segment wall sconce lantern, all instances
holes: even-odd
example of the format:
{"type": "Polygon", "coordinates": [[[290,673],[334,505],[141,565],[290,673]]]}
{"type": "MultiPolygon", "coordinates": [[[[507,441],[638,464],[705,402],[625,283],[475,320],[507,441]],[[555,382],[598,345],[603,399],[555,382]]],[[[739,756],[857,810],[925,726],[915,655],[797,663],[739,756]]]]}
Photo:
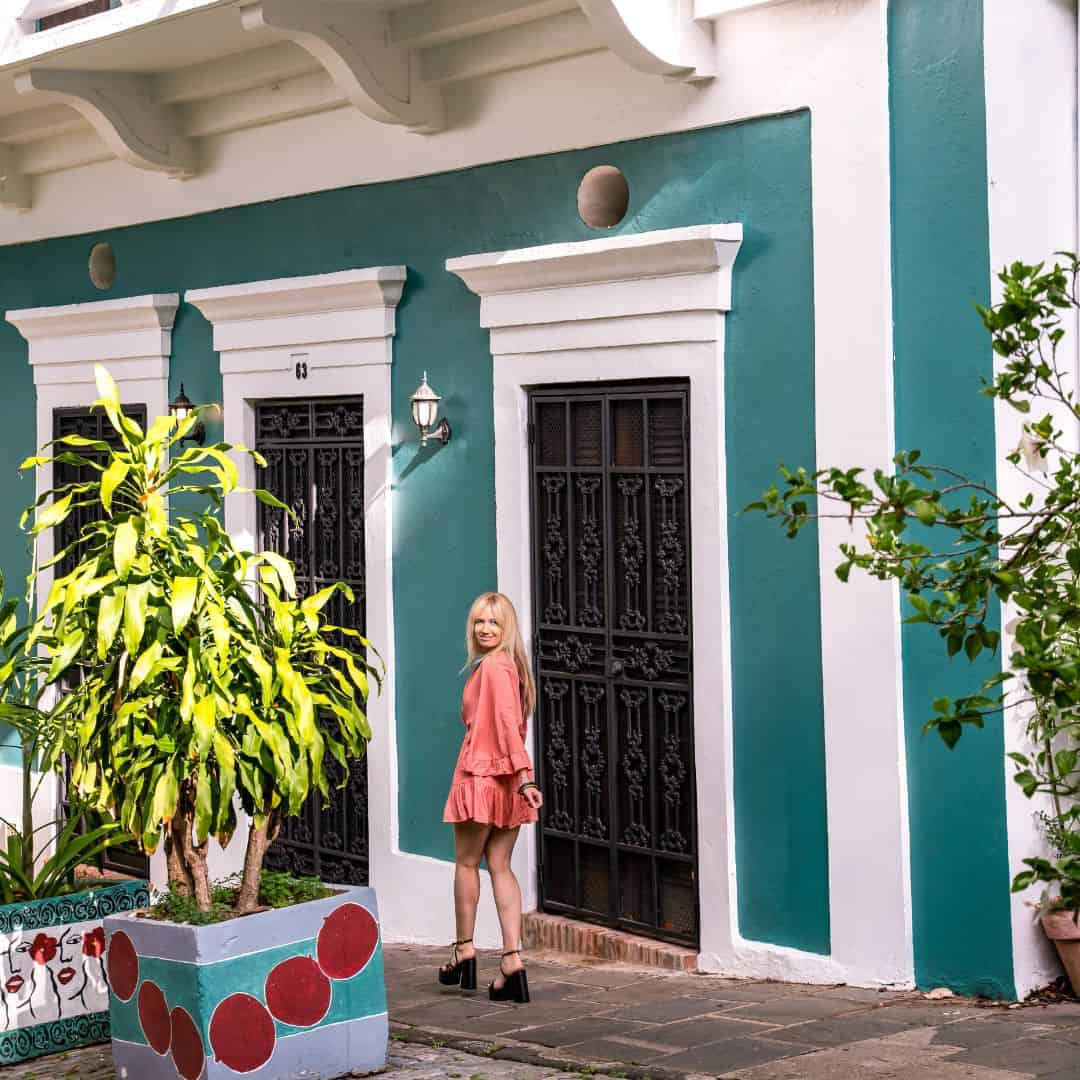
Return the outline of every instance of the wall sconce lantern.
{"type": "Polygon", "coordinates": [[[421,446],[425,446],[429,439],[437,439],[445,446],[451,439],[451,429],[448,421],[445,417],[436,425],[438,410],[438,403],[442,400],[428,384],[426,370],[423,376],[423,381],[411,398],[412,414],[414,421],[421,433],[421,446]]]}
{"type": "MultiPolygon", "coordinates": [[[[193,404],[185,394],[183,383],[181,383],[178,395],[170,404],[170,411],[173,417],[179,422],[184,421],[194,410],[193,404]]],[[[185,441],[192,441],[201,446],[205,444],[206,431],[203,423],[200,419],[188,433],[180,439],[181,446],[185,441]]]]}

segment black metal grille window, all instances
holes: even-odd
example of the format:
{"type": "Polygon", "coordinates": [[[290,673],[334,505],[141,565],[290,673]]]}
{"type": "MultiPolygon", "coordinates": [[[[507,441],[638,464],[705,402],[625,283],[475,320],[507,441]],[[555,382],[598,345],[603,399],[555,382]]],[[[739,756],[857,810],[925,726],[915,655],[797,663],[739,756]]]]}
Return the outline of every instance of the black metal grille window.
{"type": "MultiPolygon", "coordinates": [[[[101,409],[92,411],[87,408],[62,408],[53,411],[53,438],[74,434],[119,447],[121,440],[101,409]]],[[[141,877],[149,875],[149,859],[132,843],[115,846],[105,851],[98,861],[101,869],[141,877]]],[[[101,519],[100,504],[78,507],[54,532],[54,549],[57,553],[72,544],[85,526],[101,519]]],[[[100,475],[91,467],[56,462],[53,467],[53,487],[83,482],[100,475]]],[[[70,572],[78,562],[80,552],[74,547],[54,569],[56,575],[63,576],[70,572]]],[[[123,406],[126,414],[145,427],[147,410],[143,404],[123,406]]],[[[70,765],[65,767],[65,781],[61,789],[61,811],[65,818],[71,813],[71,806],[67,797],[67,782],[70,777],[70,765]]],[[[80,457],[100,463],[105,461],[105,453],[80,446],[80,457]]],[[[87,823],[92,824],[97,819],[87,814],[87,823]]]]}
{"type": "MultiPolygon", "coordinates": [[[[292,508],[296,518],[259,503],[259,545],[264,549],[274,551],[294,562],[299,593],[307,596],[340,579],[352,587],[356,602],[350,604],[338,594],[325,611],[333,624],[363,631],[365,623],[364,439],[362,397],[267,401],[256,405],[256,446],[268,465],[259,471],[255,482],[292,508]]],[[[339,787],[345,775],[339,764],[328,756],[327,763],[331,791],[329,807],[323,808],[319,794],[309,798],[300,816],[287,822],[267,858],[268,867],[349,884],[368,883],[367,759],[354,763],[344,787],[339,787]]],[[[355,643],[347,638],[338,644],[354,649],[355,643]]]]}
{"type": "Polygon", "coordinates": [[[646,384],[547,388],[530,393],[534,655],[538,681],[538,766],[545,802],[541,820],[540,886],[542,909],[688,945],[699,941],[692,682],[688,434],[688,387],[684,384],[646,384]]]}

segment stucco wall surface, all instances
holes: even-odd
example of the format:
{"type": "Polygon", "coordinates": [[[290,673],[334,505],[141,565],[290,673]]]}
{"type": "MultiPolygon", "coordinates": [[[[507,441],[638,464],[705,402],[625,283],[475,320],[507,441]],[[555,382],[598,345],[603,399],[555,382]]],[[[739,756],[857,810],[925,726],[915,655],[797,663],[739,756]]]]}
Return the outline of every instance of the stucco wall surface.
{"type": "MultiPolygon", "coordinates": [[[[922,449],[924,461],[944,464],[986,484],[996,479],[993,403],[981,395],[981,380],[992,375],[992,353],[974,306],[990,302],[982,1],[962,0],[942,5],[931,0],[893,0],[889,10],[896,425],[897,447],[922,449]]],[[[921,734],[935,698],[970,693],[1001,666],[997,657],[946,659],[938,636],[917,623],[903,629],[903,675],[910,824],[913,937],[916,982],[922,987],[949,986],[963,992],[1010,998],[1014,990],[1012,963],[1002,730],[999,721],[965,735],[951,752],[937,736],[921,734]]]]}
{"type": "MultiPolygon", "coordinates": [[[[440,812],[458,743],[462,619],[472,597],[495,584],[495,553],[491,362],[475,299],[443,266],[446,258],[470,252],[586,238],[594,234],[576,218],[575,192],[581,175],[594,164],[615,163],[627,174],[632,195],[623,233],[724,221],[741,221],[746,232],[728,337],[728,423],[734,507],[743,505],[770,483],[778,460],[812,462],[815,450],[809,113],[799,114],[380,185],[370,185],[108,232],[119,266],[116,294],[170,292],[268,278],[324,273],[349,267],[405,263],[410,272],[399,311],[393,380],[395,677],[399,775],[371,780],[396,786],[402,851],[449,859],[453,844],[440,812]],[[419,450],[406,399],[427,369],[456,432],[448,448],[419,450]]],[[[828,951],[828,897],[817,568],[813,541],[791,546],[761,520],[735,517],[731,523],[735,630],[736,790],[746,802],[738,838],[745,900],[739,911],[748,936],[821,952],[828,951]],[[780,683],[767,673],[782,666],[791,679],[780,683]],[[783,775],[783,800],[768,797],[783,775]]],[[[0,248],[0,305],[6,310],[99,299],[84,273],[89,236],[0,248]]],[[[21,420],[5,442],[13,469],[0,477],[0,496],[15,508],[29,501],[30,481],[16,477],[14,465],[32,444],[33,393],[23,339],[6,323],[0,333],[0,349],[13,376],[4,404],[21,420]]],[[[171,382],[197,401],[219,400],[222,384],[208,324],[194,308],[182,304],[173,331],[171,382]]],[[[0,538],[0,561],[13,581],[25,567],[13,513],[11,527],[0,538]]],[[[698,642],[698,663],[708,663],[709,642],[698,642]]]]}

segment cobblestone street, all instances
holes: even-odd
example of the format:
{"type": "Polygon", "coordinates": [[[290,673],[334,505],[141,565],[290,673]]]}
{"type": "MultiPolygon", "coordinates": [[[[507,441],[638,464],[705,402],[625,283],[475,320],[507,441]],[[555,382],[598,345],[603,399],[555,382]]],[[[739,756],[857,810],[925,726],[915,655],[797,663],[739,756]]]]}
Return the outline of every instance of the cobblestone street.
{"type": "MultiPolygon", "coordinates": [[[[491,1003],[482,989],[473,995],[437,985],[434,973],[446,950],[414,946],[388,946],[385,951],[392,1038],[388,1075],[397,1080],[432,1080],[447,1077],[469,1080],[567,1080],[593,1074],[659,1080],[722,1076],[759,1080],[1080,1080],[1080,1004],[1010,1007],[955,998],[932,1002],[916,992],[880,992],[843,986],[823,987],[678,974],[535,952],[528,959],[533,1002],[526,1006],[491,1003]]],[[[113,1080],[114,1074],[107,1045],[0,1069],[0,1080],[113,1080]]],[[[497,956],[481,957],[482,979],[496,970],[497,956]]]]}
{"type": "MultiPolygon", "coordinates": [[[[390,1064],[385,1076],[392,1076],[396,1080],[456,1080],[571,1080],[580,1080],[581,1073],[568,1073],[556,1069],[532,1066],[513,1061],[494,1060],[487,1056],[470,1054],[453,1049],[392,1040],[390,1046],[390,1064]]],[[[109,1047],[103,1046],[88,1048],[0,1070],[4,1080],[115,1080],[109,1047]]]]}

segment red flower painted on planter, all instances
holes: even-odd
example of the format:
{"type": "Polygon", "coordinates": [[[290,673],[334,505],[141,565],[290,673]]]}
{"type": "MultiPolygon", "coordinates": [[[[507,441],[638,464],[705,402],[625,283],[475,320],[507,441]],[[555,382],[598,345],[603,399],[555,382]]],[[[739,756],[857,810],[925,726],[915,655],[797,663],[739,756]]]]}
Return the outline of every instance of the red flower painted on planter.
{"type": "Polygon", "coordinates": [[[44,965],[52,961],[56,954],[58,942],[56,938],[40,932],[34,939],[30,948],[30,955],[35,963],[44,965]]]}
{"type": "Polygon", "coordinates": [[[105,950],[105,937],[103,927],[95,927],[92,931],[84,932],[82,950],[85,956],[100,958],[105,950]]]}

